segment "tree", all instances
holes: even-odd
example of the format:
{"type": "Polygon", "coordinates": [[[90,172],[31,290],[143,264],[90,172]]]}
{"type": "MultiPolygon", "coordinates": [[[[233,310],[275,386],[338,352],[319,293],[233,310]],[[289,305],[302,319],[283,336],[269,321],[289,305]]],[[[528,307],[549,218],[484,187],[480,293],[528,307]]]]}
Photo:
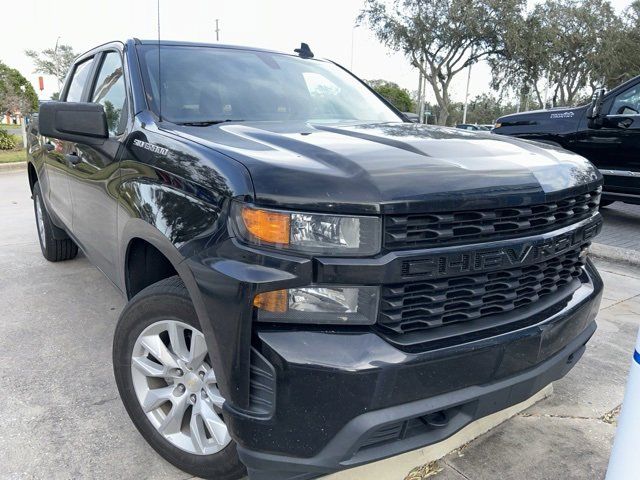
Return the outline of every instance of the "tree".
{"type": "Polygon", "coordinates": [[[478,96],[469,102],[468,108],[467,119],[468,123],[483,124],[493,124],[501,116],[517,112],[517,107],[511,103],[506,103],[492,94],[485,93],[478,96]]]}
{"type": "Polygon", "coordinates": [[[594,60],[600,53],[602,33],[615,28],[616,15],[608,0],[548,0],[536,7],[537,15],[546,20],[546,26],[553,41],[551,45],[549,69],[551,83],[554,87],[553,94],[554,105],[573,105],[576,99],[593,78],[594,73],[594,60]]]}
{"type": "Polygon", "coordinates": [[[503,50],[498,54],[492,56],[488,62],[492,71],[492,88],[497,91],[513,91],[519,96],[521,105],[527,105],[530,95],[535,95],[539,107],[543,107],[543,93],[540,87],[540,81],[546,78],[549,65],[549,51],[552,41],[549,30],[545,28],[543,19],[537,14],[531,14],[526,16],[517,18],[512,23],[504,38],[505,45],[503,50]]]}
{"type": "MultiPolygon", "coordinates": [[[[633,65],[640,65],[637,53],[638,38],[632,39],[634,19],[637,33],[639,26],[632,6],[627,14],[627,21],[616,16],[609,0],[548,0],[538,4],[521,19],[510,24],[515,30],[505,32],[505,49],[489,59],[493,75],[492,85],[496,90],[505,89],[516,92],[521,98],[521,105],[526,105],[525,97],[533,93],[540,107],[545,103],[543,89],[549,88],[554,105],[574,105],[588,95],[587,87],[595,88],[602,78],[622,77],[629,78],[625,72],[634,72],[633,65]]],[[[635,0],[636,9],[640,13],[640,0],[635,0]]]]}
{"type": "Polygon", "coordinates": [[[498,53],[503,47],[503,38],[507,31],[513,31],[510,25],[513,19],[518,18],[525,5],[525,0],[393,0],[391,8],[382,0],[366,0],[365,6],[357,20],[368,24],[379,40],[392,49],[402,52],[421,73],[433,90],[439,109],[438,124],[445,125],[449,116],[450,96],[450,86],[454,77],[469,66],[490,55],[498,53]]]}
{"type": "MultiPolygon", "coordinates": [[[[516,104],[508,103],[504,103],[502,99],[492,94],[484,93],[469,101],[467,112],[467,118],[466,122],[470,124],[492,124],[501,116],[517,112],[516,104]]],[[[450,125],[454,125],[462,123],[464,106],[463,102],[456,102],[451,104],[450,125]]]]}
{"type": "Polygon", "coordinates": [[[38,97],[30,82],[17,70],[9,67],[0,61],[0,114],[9,113],[20,112],[24,114],[30,113],[37,110],[39,106],[38,97]]]}
{"type": "Polygon", "coordinates": [[[368,80],[367,83],[379,94],[392,104],[399,110],[402,112],[408,112],[413,110],[413,102],[410,94],[408,90],[402,88],[395,83],[383,80],[368,80]]]}
{"type": "Polygon", "coordinates": [[[71,46],[62,44],[52,48],[46,49],[39,53],[33,50],[26,50],[25,54],[32,59],[35,65],[35,72],[53,76],[57,78],[59,88],[60,88],[77,55],[71,46]]]}
{"type": "Polygon", "coordinates": [[[594,90],[602,84],[611,88],[640,74],[640,57],[637,52],[640,44],[640,0],[635,0],[612,27],[603,32],[599,50],[593,55],[594,69],[594,74],[591,85],[594,90]]]}

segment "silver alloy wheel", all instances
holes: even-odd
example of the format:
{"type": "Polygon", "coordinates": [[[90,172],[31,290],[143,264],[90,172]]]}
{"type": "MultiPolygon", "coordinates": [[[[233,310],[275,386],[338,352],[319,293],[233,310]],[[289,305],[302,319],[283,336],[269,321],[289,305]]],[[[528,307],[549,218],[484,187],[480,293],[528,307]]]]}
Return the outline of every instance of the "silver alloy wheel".
{"type": "Polygon", "coordinates": [[[203,334],[188,324],[174,320],[161,320],[147,327],[137,338],[132,352],[131,369],[134,388],[139,402],[148,419],[163,437],[173,445],[189,453],[199,455],[210,455],[220,451],[232,441],[227,428],[220,414],[224,400],[218,389],[214,372],[211,366],[203,334]]]}
{"type": "Polygon", "coordinates": [[[40,244],[44,248],[46,243],[45,238],[45,230],[41,200],[37,195],[35,200],[36,212],[36,220],[38,231],[40,244]]]}

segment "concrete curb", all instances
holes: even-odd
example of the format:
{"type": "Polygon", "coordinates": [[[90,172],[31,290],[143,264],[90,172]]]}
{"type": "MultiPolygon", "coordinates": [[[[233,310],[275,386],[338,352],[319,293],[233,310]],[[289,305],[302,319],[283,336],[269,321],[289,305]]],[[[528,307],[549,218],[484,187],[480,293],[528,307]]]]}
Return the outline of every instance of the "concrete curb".
{"type": "Polygon", "coordinates": [[[538,402],[549,396],[553,393],[553,384],[549,385],[528,399],[523,402],[473,422],[451,437],[439,443],[420,449],[409,452],[384,460],[323,477],[323,480],[360,480],[364,479],[391,480],[402,480],[414,468],[442,458],[451,452],[461,447],[538,402]]]}
{"type": "Polygon", "coordinates": [[[589,254],[594,257],[615,262],[623,263],[629,265],[640,266],[640,251],[611,246],[597,243],[593,243],[590,248],[589,254]]]}
{"type": "Polygon", "coordinates": [[[0,164],[0,172],[7,171],[11,171],[20,170],[26,168],[27,162],[25,161],[22,161],[18,162],[4,163],[0,164]]]}

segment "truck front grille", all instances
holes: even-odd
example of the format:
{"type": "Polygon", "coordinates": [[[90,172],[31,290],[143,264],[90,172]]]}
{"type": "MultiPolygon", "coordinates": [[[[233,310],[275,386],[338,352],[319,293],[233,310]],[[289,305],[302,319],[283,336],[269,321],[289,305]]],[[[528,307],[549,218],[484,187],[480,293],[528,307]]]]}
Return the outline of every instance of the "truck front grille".
{"type": "Polygon", "coordinates": [[[589,217],[597,211],[601,193],[601,187],[591,192],[562,199],[558,201],[518,207],[441,213],[398,215],[386,215],[385,220],[384,246],[389,250],[431,247],[440,247],[532,235],[558,229],[589,217]]]}
{"type": "Polygon", "coordinates": [[[579,276],[585,263],[580,251],[589,244],[585,243],[565,253],[535,264],[490,272],[440,279],[389,285],[383,286],[378,324],[385,329],[398,333],[403,333],[428,329],[458,322],[462,322],[511,311],[531,304],[544,296],[550,295],[579,276]]]}

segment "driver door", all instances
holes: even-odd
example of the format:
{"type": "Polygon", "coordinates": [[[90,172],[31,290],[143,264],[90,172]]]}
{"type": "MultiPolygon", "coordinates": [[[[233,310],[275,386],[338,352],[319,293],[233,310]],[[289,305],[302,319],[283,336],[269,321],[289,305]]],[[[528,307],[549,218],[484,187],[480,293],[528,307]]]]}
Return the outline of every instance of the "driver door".
{"type": "MultiPolygon", "coordinates": [[[[48,207],[52,212],[64,225],[69,231],[73,231],[72,224],[73,213],[69,181],[69,177],[73,171],[73,166],[69,160],[74,147],[70,142],[47,138],[43,138],[45,153],[45,169],[48,182],[48,207]]],[[[78,102],[82,101],[83,92],[87,89],[95,58],[91,57],[76,64],[73,69],[68,86],[63,94],[63,101],[72,102],[78,102]]]]}
{"type": "Polygon", "coordinates": [[[616,96],[608,115],[604,119],[605,128],[614,130],[619,138],[620,149],[619,150],[620,158],[618,162],[626,170],[636,173],[640,176],[640,82],[616,96]]]}
{"type": "Polygon", "coordinates": [[[115,282],[118,262],[117,233],[117,186],[120,178],[119,159],[127,125],[129,105],[125,82],[121,52],[114,48],[96,54],[94,75],[84,96],[84,101],[101,104],[105,110],[109,134],[109,138],[99,145],[73,144],[73,162],[68,175],[73,209],[73,230],[77,239],[92,262],[96,266],[109,278],[115,282]]]}
{"type": "Polygon", "coordinates": [[[595,129],[585,128],[577,134],[577,141],[573,150],[589,159],[603,174],[605,178],[605,189],[611,192],[615,192],[640,194],[640,82],[619,93],[612,99],[606,102],[609,106],[607,115],[603,119],[603,127],[595,129]]]}

